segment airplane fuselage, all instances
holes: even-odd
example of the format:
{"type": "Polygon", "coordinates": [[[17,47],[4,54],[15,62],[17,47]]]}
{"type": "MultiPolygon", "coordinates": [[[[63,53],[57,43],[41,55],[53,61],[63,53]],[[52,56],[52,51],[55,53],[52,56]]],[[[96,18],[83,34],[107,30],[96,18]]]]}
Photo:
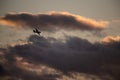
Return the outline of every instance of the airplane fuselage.
{"type": "Polygon", "coordinates": [[[40,35],[41,32],[36,28],[32,31],[35,33],[36,33],[40,35]]]}

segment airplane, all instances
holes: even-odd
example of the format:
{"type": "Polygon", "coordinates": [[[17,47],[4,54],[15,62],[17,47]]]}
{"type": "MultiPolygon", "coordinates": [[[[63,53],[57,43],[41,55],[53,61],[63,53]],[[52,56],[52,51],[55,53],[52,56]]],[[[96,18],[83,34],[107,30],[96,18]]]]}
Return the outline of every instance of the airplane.
{"type": "Polygon", "coordinates": [[[41,32],[36,28],[32,31],[35,33],[36,33],[40,35],[41,32]]]}

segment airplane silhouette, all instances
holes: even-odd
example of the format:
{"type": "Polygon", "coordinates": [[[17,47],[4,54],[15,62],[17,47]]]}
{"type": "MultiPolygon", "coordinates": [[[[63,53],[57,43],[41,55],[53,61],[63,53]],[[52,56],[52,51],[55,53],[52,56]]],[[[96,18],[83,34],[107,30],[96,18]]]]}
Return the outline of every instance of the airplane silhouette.
{"type": "Polygon", "coordinates": [[[39,36],[41,32],[36,28],[33,30],[33,32],[38,34],[39,36]]]}

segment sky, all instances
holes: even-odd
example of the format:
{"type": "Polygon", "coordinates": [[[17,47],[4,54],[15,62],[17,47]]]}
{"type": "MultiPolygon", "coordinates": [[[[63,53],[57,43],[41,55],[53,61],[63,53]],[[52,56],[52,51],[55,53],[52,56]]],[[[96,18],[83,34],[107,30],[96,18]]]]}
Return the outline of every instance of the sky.
{"type": "Polygon", "coordinates": [[[114,80],[120,79],[120,77],[118,77],[120,68],[120,58],[119,60],[120,54],[120,24],[120,0],[0,0],[0,57],[1,55],[0,70],[4,72],[2,74],[6,77],[0,78],[0,79],[7,80],[6,76],[9,75],[9,78],[16,80],[19,78],[22,80],[31,80],[35,79],[50,80],[48,79],[57,80],[89,80],[87,79],[94,80],[107,80],[105,79],[114,80]],[[41,32],[40,36],[32,32],[34,28],[38,28],[41,32]],[[11,65],[11,68],[6,67],[11,65]],[[15,74],[17,70],[18,74],[15,74]],[[23,75],[20,76],[21,72],[23,75]],[[111,72],[107,71],[110,70],[111,72]]]}
{"type": "MultiPolygon", "coordinates": [[[[102,35],[102,38],[106,36],[107,35],[114,35],[112,36],[120,35],[119,33],[120,19],[120,15],[119,5],[120,1],[119,0],[113,1],[115,0],[101,0],[103,1],[95,0],[90,0],[92,1],[84,0],[75,0],[77,1],[71,0],[72,1],[64,0],[65,1],[59,0],[61,1],[55,0],[46,0],[48,1],[42,0],[38,0],[32,1],[34,0],[19,1],[15,0],[9,1],[1,0],[0,5],[1,10],[0,12],[0,16],[4,16],[9,13],[15,13],[26,12],[35,14],[51,12],[51,11],[62,12],[67,12],[78,15],[88,18],[100,21],[101,20],[108,21],[109,23],[108,28],[102,31],[104,35],[102,35]],[[54,6],[53,4],[54,2],[54,6]]],[[[7,28],[2,25],[0,25],[0,33],[1,31],[0,37],[2,37],[2,39],[0,41],[6,44],[11,43],[9,42],[13,42],[9,39],[12,37],[15,41],[19,38],[14,37],[15,35],[12,36],[10,36],[8,35],[11,35],[15,33],[17,33],[16,35],[19,35],[20,35],[25,38],[29,34],[31,34],[31,32],[27,30],[23,32],[18,32],[20,31],[14,32],[16,31],[10,28],[7,28]],[[7,31],[8,33],[4,32],[7,31]],[[7,37],[4,36],[6,35],[7,37]],[[10,41],[5,41],[8,40],[10,41]]],[[[86,38],[86,35],[90,35],[89,34],[81,32],[76,32],[74,35],[72,32],[72,35],[79,36],[77,35],[78,33],[80,37],[86,38]]],[[[92,41],[97,41],[101,40],[101,38],[96,36],[97,37],[93,40],[89,39],[92,41]]],[[[88,36],[93,39],[94,35],[88,36]]],[[[69,34],[71,34],[70,32],[69,34]]]]}

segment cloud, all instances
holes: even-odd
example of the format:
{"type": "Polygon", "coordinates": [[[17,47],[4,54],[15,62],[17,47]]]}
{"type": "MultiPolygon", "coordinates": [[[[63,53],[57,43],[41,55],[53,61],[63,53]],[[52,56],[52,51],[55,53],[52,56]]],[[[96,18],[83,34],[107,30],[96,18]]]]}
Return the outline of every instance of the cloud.
{"type": "Polygon", "coordinates": [[[112,48],[116,48],[114,49],[119,50],[120,48],[120,36],[109,36],[105,37],[102,41],[105,45],[107,45],[112,48]]]}
{"type": "MultiPolygon", "coordinates": [[[[116,71],[119,70],[119,68],[116,70],[116,68],[114,68],[119,66],[119,60],[120,62],[119,56],[120,58],[120,52],[118,48],[111,44],[112,47],[108,46],[110,45],[106,45],[103,43],[90,43],[88,40],[79,38],[77,37],[71,37],[69,36],[67,37],[65,42],[62,42],[53,38],[48,38],[40,37],[35,35],[31,35],[28,40],[28,44],[25,44],[21,45],[21,43],[9,48],[8,49],[9,56],[6,57],[6,58],[11,60],[8,60],[12,62],[17,60],[13,59],[9,59],[12,58],[15,58],[15,56],[19,56],[20,57],[27,62],[24,63],[24,65],[31,66],[45,65],[46,66],[54,69],[64,73],[65,74],[71,72],[75,73],[74,72],[90,74],[99,75],[104,75],[103,73],[107,74],[110,76],[119,78],[116,72],[111,72],[111,73],[107,70],[114,71],[114,70],[116,71]]],[[[120,44],[118,44],[119,45],[120,47],[120,44]]],[[[34,68],[36,67],[31,67],[34,68]]]]}
{"type": "Polygon", "coordinates": [[[21,75],[23,79],[40,79],[45,78],[42,80],[50,79],[55,80],[63,78],[62,79],[64,80],[64,78],[69,80],[69,79],[73,78],[74,79],[80,78],[80,80],[83,76],[82,75],[81,77],[82,73],[87,75],[86,76],[84,76],[84,80],[92,79],[96,77],[92,77],[88,76],[89,75],[100,76],[96,78],[101,78],[97,80],[106,80],[108,79],[115,80],[111,78],[119,79],[119,72],[120,68],[119,64],[120,58],[120,53],[119,49],[120,49],[120,42],[117,43],[118,47],[113,44],[110,43],[116,43],[115,41],[112,41],[106,45],[105,43],[101,43],[97,42],[98,43],[92,43],[85,39],[83,39],[76,37],[71,36],[67,36],[65,42],[63,42],[54,38],[49,37],[47,38],[40,36],[42,37],[40,37],[36,35],[32,35],[28,38],[28,42],[26,44],[22,44],[20,43],[13,46],[8,47],[5,51],[3,51],[5,54],[5,60],[6,58],[8,62],[7,63],[9,67],[10,70],[11,68],[11,75],[14,75],[20,77],[19,74],[21,75]],[[68,74],[71,73],[74,75],[76,75],[77,78],[76,78],[71,75],[68,74]],[[50,74],[45,73],[47,72],[50,72],[50,74]],[[18,74],[15,73],[17,72],[18,74]]]}
{"type": "Polygon", "coordinates": [[[42,30],[47,31],[53,31],[57,29],[57,30],[61,29],[70,30],[101,30],[105,28],[106,28],[107,24],[108,26],[108,21],[98,21],[91,19],[83,17],[79,15],[72,14],[67,12],[48,12],[50,13],[42,14],[38,14],[22,13],[16,14],[14,13],[8,14],[5,16],[0,18],[0,24],[3,25],[7,25],[16,27],[29,28],[33,28],[38,27],[42,30]]]}
{"type": "Polygon", "coordinates": [[[14,26],[12,27],[18,26],[17,23],[15,23],[9,20],[5,20],[1,18],[3,17],[0,17],[0,24],[10,26],[14,26]]]}
{"type": "Polygon", "coordinates": [[[108,36],[104,38],[103,41],[103,42],[108,43],[120,42],[120,36],[114,36],[116,37],[110,36],[108,36]]]}
{"type": "Polygon", "coordinates": [[[5,70],[1,64],[0,66],[0,75],[4,75],[5,74],[5,70]]]}

